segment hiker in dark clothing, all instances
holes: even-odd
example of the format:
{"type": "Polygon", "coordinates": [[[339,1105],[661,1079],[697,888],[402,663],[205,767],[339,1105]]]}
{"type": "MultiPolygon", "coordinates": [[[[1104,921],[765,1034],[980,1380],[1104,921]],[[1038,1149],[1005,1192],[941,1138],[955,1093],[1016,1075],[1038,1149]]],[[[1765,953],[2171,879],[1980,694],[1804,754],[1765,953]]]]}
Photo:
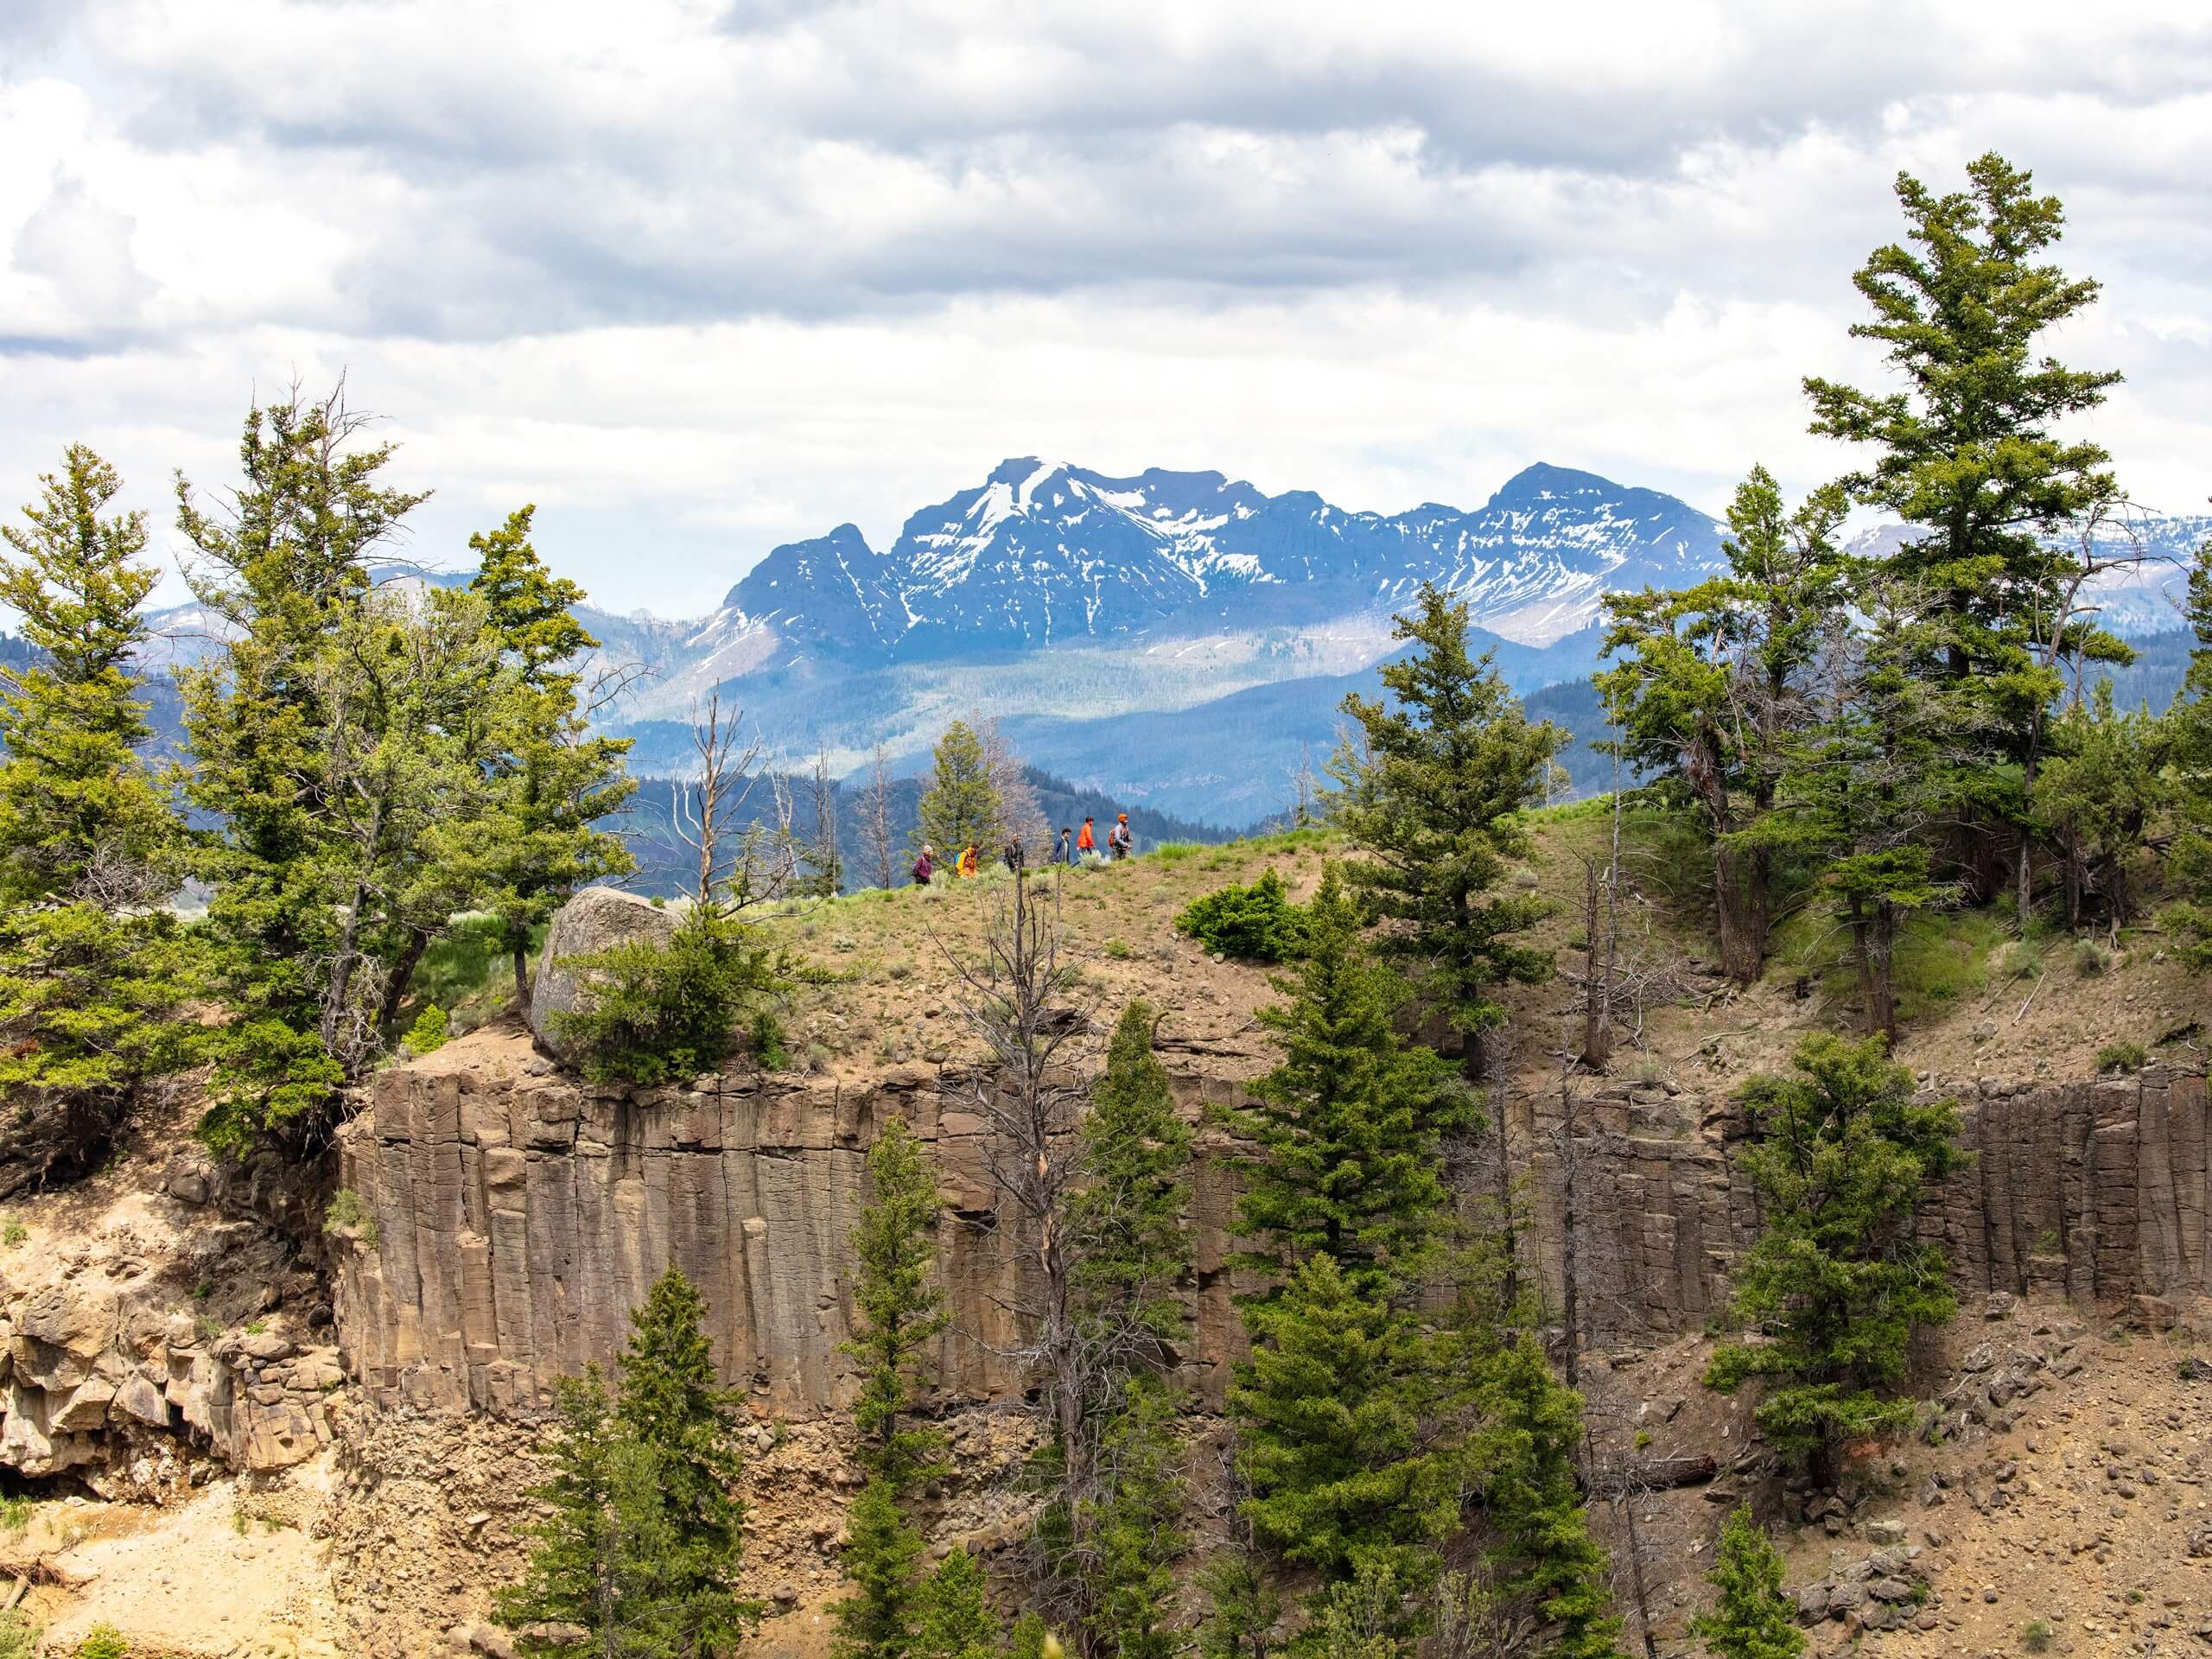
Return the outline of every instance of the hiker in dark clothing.
{"type": "Polygon", "coordinates": [[[934,866],[931,849],[925,845],[916,860],[912,871],[914,885],[925,887],[931,884],[934,866]]]}
{"type": "Polygon", "coordinates": [[[1018,875],[1022,872],[1026,862],[1026,851],[1019,836],[1009,837],[1002,850],[1001,857],[1008,871],[1018,875]]]}
{"type": "Polygon", "coordinates": [[[1071,840],[1072,833],[1071,829],[1064,826],[1059,832],[1059,839],[1052,857],[1052,862],[1071,866],[1076,863],[1076,855],[1071,840]]]}

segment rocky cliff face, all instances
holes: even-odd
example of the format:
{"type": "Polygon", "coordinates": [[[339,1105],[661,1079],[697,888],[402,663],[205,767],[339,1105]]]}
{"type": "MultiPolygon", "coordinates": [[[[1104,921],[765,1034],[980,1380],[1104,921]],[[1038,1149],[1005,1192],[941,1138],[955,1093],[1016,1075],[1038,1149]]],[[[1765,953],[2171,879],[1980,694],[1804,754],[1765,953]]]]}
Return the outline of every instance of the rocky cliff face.
{"type": "MultiPolygon", "coordinates": [[[[849,1238],[863,1201],[864,1155],[882,1121],[900,1115],[931,1148],[950,1205],[937,1243],[954,1325],[934,1357],[943,1388],[961,1399],[1001,1397],[1019,1389],[1011,1306],[1020,1296],[1020,1255],[994,1219],[976,1118],[941,1106],[935,1069],[915,1065],[888,1070],[865,1086],[749,1075],[708,1077],[683,1090],[594,1089],[562,1073],[514,1031],[483,1033],[378,1077],[371,1109],[343,1133],[340,1183],[360,1195],[372,1220],[338,1268],[338,1317],[348,1364],[377,1399],[421,1405],[527,1408],[562,1374],[613,1354],[625,1338],[626,1313],[671,1262],[697,1283],[712,1308],[717,1359],[726,1382],[750,1389],[768,1409],[798,1416],[845,1401],[848,1366],[837,1350],[852,1332],[849,1238]]],[[[1199,1332],[1188,1367],[1202,1395],[1218,1398],[1226,1335],[1236,1328],[1222,1263],[1227,1198],[1221,1179],[1209,1172],[1197,1184],[1199,1332]]],[[[1202,1083],[1185,1084],[1193,1116],[1202,1083]]]]}
{"type": "MultiPolygon", "coordinates": [[[[1921,1232],[1943,1250],[1961,1290],[2064,1294],[2085,1307],[2108,1308],[2137,1295],[2174,1297],[2212,1292],[2212,1103],[2204,1078],[2159,1069],[2134,1077],[2066,1084],[1968,1082],[1942,1085],[1959,1101],[1972,1164],[1923,1211],[1921,1232]]],[[[1727,1148],[1745,1129],[1733,1103],[1623,1083],[1602,1088],[1584,1103],[1575,1211],[1584,1219],[1576,1269],[1586,1325],[1596,1344],[1664,1339],[1697,1328],[1727,1302],[1729,1264],[1757,1233],[1756,1197],[1732,1172],[1727,1148]]],[[[1553,1286],[1560,1284],[1565,1180],[1555,1153],[1561,1112],[1553,1101],[1519,1128],[1536,1146],[1539,1257],[1553,1286]]]]}
{"type": "MultiPolygon", "coordinates": [[[[938,1242],[954,1323],[937,1359],[944,1389],[963,1399],[1004,1397],[1019,1389],[1009,1307],[1020,1294],[1020,1255],[994,1219],[976,1119],[941,1107],[932,1068],[891,1068],[861,1084],[727,1075],[658,1092],[594,1089],[559,1072],[517,1031],[484,1033],[378,1078],[372,1109],[344,1132],[341,1176],[372,1217],[339,1268],[338,1316],[348,1368],[384,1402],[526,1410],[558,1376],[620,1347],[627,1310],[671,1261],[698,1283],[710,1303],[723,1377],[791,1416],[842,1403],[849,1370],[837,1349],[851,1334],[848,1238],[861,1203],[864,1150],[886,1117],[901,1115],[932,1147],[951,1203],[938,1242]]],[[[2088,1306],[2212,1290],[2212,1106],[2202,1079],[2164,1073],[2074,1085],[1983,1085],[1961,1099],[1975,1163],[1929,1208],[1923,1226],[1945,1249],[1963,1289],[2064,1292],[2088,1306]]],[[[1694,1328],[1726,1303],[1729,1265],[1757,1227],[1752,1196],[1731,1173],[1727,1144],[1742,1128],[1726,1100],[1607,1082],[1580,1103],[1577,1277],[1585,1331],[1599,1345],[1657,1340],[1694,1328]]],[[[1236,1345],[1226,1177],[1210,1162],[1195,1182],[1197,1337],[1186,1362],[1200,1396],[1217,1402],[1236,1345]]],[[[1511,1125],[1516,1147],[1536,1147],[1530,1249],[1557,1293],[1565,1192],[1555,1103],[1511,1125]]],[[[1176,1082],[1189,1112],[1236,1084],[1188,1070],[1176,1082]]]]}

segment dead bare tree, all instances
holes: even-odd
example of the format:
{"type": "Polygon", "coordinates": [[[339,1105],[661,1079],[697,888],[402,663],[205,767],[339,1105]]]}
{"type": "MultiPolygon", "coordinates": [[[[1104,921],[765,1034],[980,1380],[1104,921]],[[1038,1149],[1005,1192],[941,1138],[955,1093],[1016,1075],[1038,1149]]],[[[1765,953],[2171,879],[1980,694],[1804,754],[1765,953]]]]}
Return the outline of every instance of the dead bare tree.
{"type": "Polygon", "coordinates": [[[1016,1314],[1025,1333],[1017,1356],[1040,1381],[1051,1429],[1071,1457],[1084,1446],[1083,1419],[1089,1383],[1074,1307],[1068,1209],[1082,1176],[1077,1128],[1090,1090],[1073,1050],[1090,1025],[1088,1007],[1076,1000],[1076,970],[1065,961],[1058,879],[1048,904],[1040,903],[1033,883],[1019,877],[991,890],[981,958],[966,958],[940,945],[957,979],[957,1006],[963,1024],[982,1041],[988,1064],[944,1083],[945,1092],[983,1122],[985,1169],[1012,1215],[1011,1236],[1027,1257],[1016,1314]]]}
{"type": "Polygon", "coordinates": [[[1043,858],[1052,843],[1050,829],[1022,760],[995,720],[971,715],[969,724],[976,734],[984,755],[989,782],[998,803],[998,833],[1003,841],[1018,843],[1024,850],[1025,862],[1030,855],[1043,858]]]}
{"type": "Polygon", "coordinates": [[[834,897],[842,889],[843,862],[840,842],[837,785],[830,772],[826,748],[818,746],[809,779],[809,798],[814,820],[806,859],[812,870],[811,884],[825,897],[834,897]]]}
{"type": "Polygon", "coordinates": [[[895,884],[894,844],[891,818],[891,778],[884,744],[879,741],[873,747],[869,783],[861,797],[859,806],[861,835],[868,848],[878,886],[888,889],[895,884]]]}
{"type": "Polygon", "coordinates": [[[693,901],[701,907],[737,909],[764,896],[753,890],[744,836],[738,833],[739,816],[756,782],[762,746],[757,738],[747,742],[742,735],[742,709],[724,711],[717,687],[702,710],[696,702],[691,710],[690,734],[698,768],[696,774],[677,784],[671,798],[671,829],[677,840],[695,855],[693,901]]]}

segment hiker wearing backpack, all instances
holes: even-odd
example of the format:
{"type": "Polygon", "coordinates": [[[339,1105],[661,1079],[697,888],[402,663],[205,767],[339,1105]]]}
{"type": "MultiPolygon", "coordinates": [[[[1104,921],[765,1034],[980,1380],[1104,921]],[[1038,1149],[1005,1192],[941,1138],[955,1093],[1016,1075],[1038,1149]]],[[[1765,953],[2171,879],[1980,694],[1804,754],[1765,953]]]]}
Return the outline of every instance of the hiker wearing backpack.
{"type": "Polygon", "coordinates": [[[1115,827],[1109,834],[1108,845],[1115,861],[1119,861],[1129,856],[1133,849],[1134,838],[1128,825],[1127,812],[1122,812],[1115,827]]]}

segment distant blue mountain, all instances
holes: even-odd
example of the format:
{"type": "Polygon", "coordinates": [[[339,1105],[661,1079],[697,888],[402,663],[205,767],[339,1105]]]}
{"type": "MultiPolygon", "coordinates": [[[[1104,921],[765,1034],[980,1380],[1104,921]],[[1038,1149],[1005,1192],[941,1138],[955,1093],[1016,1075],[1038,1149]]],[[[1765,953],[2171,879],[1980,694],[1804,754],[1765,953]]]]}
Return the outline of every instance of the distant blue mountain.
{"type": "Polygon", "coordinates": [[[772,629],[788,645],[886,661],[939,658],[981,651],[1033,649],[1145,633],[1280,626],[1386,611],[1406,603],[1425,579],[1456,588],[1482,617],[1516,616],[1515,638],[1548,639],[1588,622],[1604,590],[1691,582],[1719,563],[1719,529],[1711,518],[1672,497],[1548,464],[1525,469],[1472,512],[1431,503],[1394,515],[1344,511],[1303,490],[1272,497],[1218,473],[1152,470],[1124,479],[1027,457],[1001,462],[982,483],[912,515],[888,550],[873,550],[853,525],[775,549],[729,591],[723,611],[772,629]]]}

